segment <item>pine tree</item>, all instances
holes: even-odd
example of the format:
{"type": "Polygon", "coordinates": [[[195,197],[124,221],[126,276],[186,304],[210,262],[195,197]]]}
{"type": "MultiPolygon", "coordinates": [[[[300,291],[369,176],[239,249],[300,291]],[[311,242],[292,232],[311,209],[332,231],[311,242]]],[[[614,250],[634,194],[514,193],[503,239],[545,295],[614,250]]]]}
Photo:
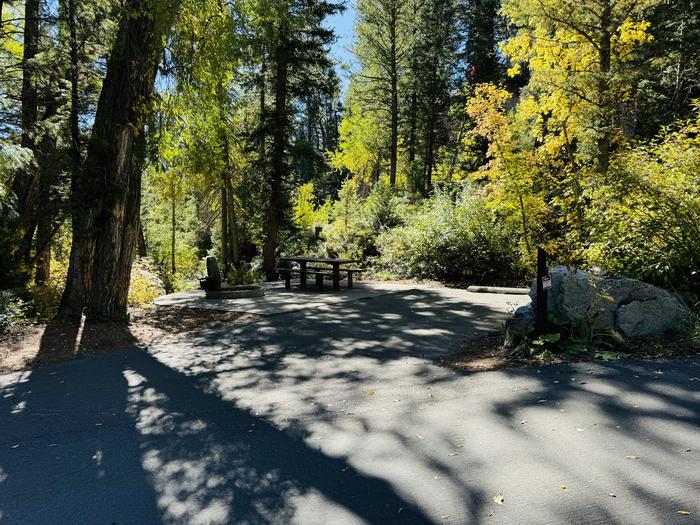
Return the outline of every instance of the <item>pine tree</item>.
{"type": "Polygon", "coordinates": [[[140,188],[141,184],[140,159],[134,155],[136,138],[143,133],[164,38],[169,32],[180,3],[175,0],[129,0],[122,9],[118,32],[111,54],[83,167],[73,178],[71,192],[73,235],[68,276],[59,313],[67,318],[78,318],[86,307],[88,316],[102,318],[121,318],[125,317],[131,266],[135,253],[139,229],[140,188]]]}
{"type": "Polygon", "coordinates": [[[396,184],[398,158],[400,113],[402,109],[400,102],[400,83],[409,65],[409,59],[415,36],[411,23],[414,9],[410,0],[358,0],[357,11],[358,20],[356,25],[357,41],[355,48],[355,53],[361,65],[361,70],[357,77],[359,82],[364,85],[359,90],[364,105],[388,115],[389,170],[390,185],[396,184]]]}

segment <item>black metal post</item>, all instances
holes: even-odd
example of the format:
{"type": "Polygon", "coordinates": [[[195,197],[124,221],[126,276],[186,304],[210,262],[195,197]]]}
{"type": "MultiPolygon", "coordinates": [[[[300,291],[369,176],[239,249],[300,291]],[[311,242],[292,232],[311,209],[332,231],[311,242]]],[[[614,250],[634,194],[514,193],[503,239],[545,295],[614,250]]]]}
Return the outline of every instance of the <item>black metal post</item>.
{"type": "Polygon", "coordinates": [[[543,248],[537,247],[537,268],[536,291],[535,318],[535,329],[538,335],[546,334],[548,322],[547,318],[548,306],[548,292],[545,286],[545,282],[549,280],[547,265],[547,254],[543,248]]]}

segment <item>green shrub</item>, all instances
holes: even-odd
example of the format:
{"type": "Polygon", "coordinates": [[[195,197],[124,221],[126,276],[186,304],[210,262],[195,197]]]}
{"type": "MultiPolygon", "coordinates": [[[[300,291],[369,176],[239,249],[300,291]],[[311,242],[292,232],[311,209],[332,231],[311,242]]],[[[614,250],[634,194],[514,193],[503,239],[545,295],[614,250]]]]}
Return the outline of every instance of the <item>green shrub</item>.
{"type": "Polygon", "coordinates": [[[9,290],[0,290],[0,334],[7,333],[11,331],[16,326],[27,321],[27,316],[28,306],[26,302],[20,298],[17,294],[9,290]]]}
{"type": "Polygon", "coordinates": [[[373,233],[377,234],[385,230],[398,226],[403,222],[402,209],[403,201],[399,196],[396,189],[390,186],[385,178],[376,183],[371,192],[363,204],[363,218],[366,225],[373,233]]]}
{"type": "Polygon", "coordinates": [[[367,252],[367,247],[372,245],[371,231],[367,227],[363,214],[363,202],[357,194],[355,181],[348,179],[343,184],[339,192],[338,200],[333,203],[331,211],[331,223],[325,233],[326,249],[329,254],[344,257],[361,257],[367,252]]]}
{"type": "Polygon", "coordinates": [[[408,277],[437,279],[451,282],[489,284],[514,284],[522,281],[524,277],[524,266],[518,249],[516,236],[504,226],[479,198],[474,196],[472,187],[466,185],[453,195],[447,192],[438,192],[413,213],[405,218],[406,224],[380,234],[378,244],[381,255],[379,262],[380,270],[408,277]]]}
{"type": "Polygon", "coordinates": [[[158,297],[165,294],[165,288],[154,266],[149,258],[141,258],[134,262],[131,273],[131,279],[128,297],[128,305],[135,306],[141,307],[150,305],[158,297]]]}
{"type": "Polygon", "coordinates": [[[594,196],[594,206],[591,216],[593,224],[593,242],[587,253],[589,263],[645,280],[662,286],[700,293],[700,176],[700,116],[693,121],[686,122],[678,132],[665,131],[654,143],[621,153],[612,167],[612,176],[599,189],[594,196]]]}

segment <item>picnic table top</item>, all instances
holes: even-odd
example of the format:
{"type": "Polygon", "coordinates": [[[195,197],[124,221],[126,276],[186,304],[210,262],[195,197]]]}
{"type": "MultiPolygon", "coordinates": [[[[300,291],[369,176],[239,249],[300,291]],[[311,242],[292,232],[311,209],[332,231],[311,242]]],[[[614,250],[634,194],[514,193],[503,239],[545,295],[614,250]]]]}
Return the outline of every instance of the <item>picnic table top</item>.
{"type": "Polygon", "coordinates": [[[301,256],[294,256],[290,257],[280,257],[280,260],[284,261],[301,262],[310,262],[330,264],[347,264],[361,262],[360,259],[352,259],[330,258],[320,258],[301,256]]]}

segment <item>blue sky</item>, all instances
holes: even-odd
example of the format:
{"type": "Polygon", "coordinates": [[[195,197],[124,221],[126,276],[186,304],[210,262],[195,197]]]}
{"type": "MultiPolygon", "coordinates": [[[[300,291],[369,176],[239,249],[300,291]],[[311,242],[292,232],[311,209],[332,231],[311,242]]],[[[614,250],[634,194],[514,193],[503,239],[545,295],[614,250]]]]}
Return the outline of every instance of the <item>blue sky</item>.
{"type": "Polygon", "coordinates": [[[351,52],[353,41],[355,13],[354,6],[354,0],[346,0],[346,10],[341,14],[334,15],[327,20],[327,27],[333,28],[337,37],[337,41],[331,46],[331,53],[333,57],[339,64],[336,69],[342,82],[342,91],[343,95],[347,88],[349,80],[349,72],[341,67],[343,63],[351,67],[354,63],[354,57],[351,52]]]}

